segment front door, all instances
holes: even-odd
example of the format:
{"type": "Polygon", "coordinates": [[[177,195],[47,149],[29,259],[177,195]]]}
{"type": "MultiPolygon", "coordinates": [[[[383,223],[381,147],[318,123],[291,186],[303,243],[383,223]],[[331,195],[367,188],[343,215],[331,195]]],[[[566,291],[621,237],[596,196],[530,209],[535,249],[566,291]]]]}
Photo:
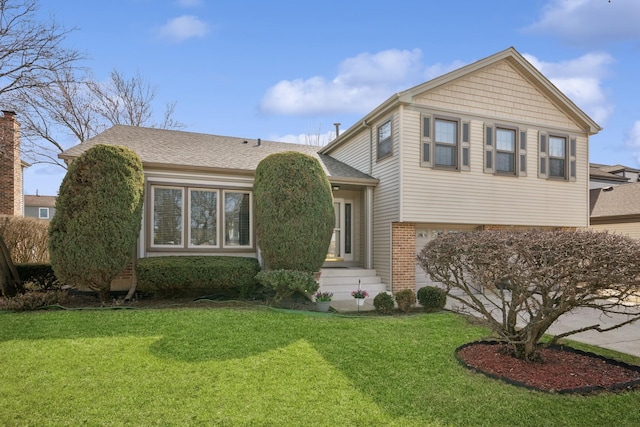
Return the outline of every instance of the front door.
{"type": "Polygon", "coordinates": [[[334,198],[334,213],[335,217],[334,228],[327,256],[327,261],[353,261],[353,252],[352,248],[353,240],[353,231],[352,227],[353,221],[353,201],[339,198],[334,198]]]}

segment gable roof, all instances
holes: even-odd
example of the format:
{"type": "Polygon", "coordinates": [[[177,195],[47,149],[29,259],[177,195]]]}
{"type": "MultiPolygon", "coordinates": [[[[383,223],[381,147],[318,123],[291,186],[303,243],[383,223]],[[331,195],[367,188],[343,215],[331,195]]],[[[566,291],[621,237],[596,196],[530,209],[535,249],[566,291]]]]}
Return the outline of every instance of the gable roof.
{"type": "Polygon", "coordinates": [[[25,207],[55,207],[56,200],[56,196],[31,195],[24,195],[24,203],[25,207]]]}
{"type": "Polygon", "coordinates": [[[601,188],[590,190],[590,216],[592,219],[596,218],[615,217],[640,215],[640,183],[631,183],[627,184],[601,188]]]}
{"type": "Polygon", "coordinates": [[[552,102],[576,122],[589,136],[598,133],[602,128],[578,107],[513,47],[510,47],[502,51],[473,63],[450,72],[404,91],[394,94],[353,126],[344,132],[325,147],[320,150],[321,153],[328,153],[341,144],[352,133],[360,129],[361,125],[375,120],[378,116],[386,114],[389,110],[400,105],[408,105],[412,103],[415,96],[449,83],[482,69],[502,61],[506,61],[539,90],[552,102]]]}
{"type": "Polygon", "coordinates": [[[102,133],[61,153],[59,157],[66,160],[78,157],[89,148],[97,144],[120,145],[131,149],[139,155],[145,168],[156,168],[186,170],[212,170],[228,173],[253,175],[259,162],[270,154],[288,151],[302,152],[318,159],[332,183],[345,183],[375,185],[378,181],[374,178],[329,156],[317,154],[318,147],[305,145],[222,136],[190,132],[121,125],[116,125],[102,133]]]}

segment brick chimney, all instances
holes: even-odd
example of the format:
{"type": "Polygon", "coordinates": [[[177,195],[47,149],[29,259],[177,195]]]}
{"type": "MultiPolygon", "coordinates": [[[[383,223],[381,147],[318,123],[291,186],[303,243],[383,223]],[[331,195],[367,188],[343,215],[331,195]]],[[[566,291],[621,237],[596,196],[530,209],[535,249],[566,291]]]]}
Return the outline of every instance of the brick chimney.
{"type": "Polygon", "coordinates": [[[3,110],[0,119],[0,215],[4,215],[23,216],[23,197],[22,190],[23,186],[22,177],[22,165],[20,157],[20,147],[19,124],[15,117],[15,112],[3,110]]]}

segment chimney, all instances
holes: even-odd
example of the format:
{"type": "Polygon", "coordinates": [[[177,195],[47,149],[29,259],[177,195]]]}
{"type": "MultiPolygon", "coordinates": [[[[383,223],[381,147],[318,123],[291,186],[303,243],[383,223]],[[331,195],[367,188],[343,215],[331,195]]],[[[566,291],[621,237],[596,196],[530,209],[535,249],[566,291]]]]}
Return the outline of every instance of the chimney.
{"type": "Polygon", "coordinates": [[[22,216],[23,212],[23,197],[22,190],[23,186],[22,177],[22,165],[20,157],[20,147],[19,124],[15,117],[15,112],[3,110],[0,119],[0,215],[5,215],[22,216]]]}
{"type": "Polygon", "coordinates": [[[339,136],[339,131],[341,123],[337,122],[339,123],[334,123],[335,128],[336,138],[340,137],[339,136]]]}

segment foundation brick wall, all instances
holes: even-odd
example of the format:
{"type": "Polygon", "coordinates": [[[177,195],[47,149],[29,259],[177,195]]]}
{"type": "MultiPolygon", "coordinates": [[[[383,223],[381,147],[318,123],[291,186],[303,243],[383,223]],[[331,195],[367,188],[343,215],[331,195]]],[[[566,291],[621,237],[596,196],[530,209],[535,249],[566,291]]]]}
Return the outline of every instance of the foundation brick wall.
{"type": "Polygon", "coordinates": [[[22,216],[22,170],[20,156],[19,124],[15,118],[15,113],[8,111],[2,111],[0,118],[0,215],[5,215],[22,216]]]}
{"type": "Polygon", "coordinates": [[[416,243],[415,232],[415,224],[411,223],[397,222],[392,224],[392,291],[394,294],[399,291],[405,289],[410,289],[415,291],[416,284],[415,279],[415,270],[416,266],[415,255],[415,247],[416,243]]]}

